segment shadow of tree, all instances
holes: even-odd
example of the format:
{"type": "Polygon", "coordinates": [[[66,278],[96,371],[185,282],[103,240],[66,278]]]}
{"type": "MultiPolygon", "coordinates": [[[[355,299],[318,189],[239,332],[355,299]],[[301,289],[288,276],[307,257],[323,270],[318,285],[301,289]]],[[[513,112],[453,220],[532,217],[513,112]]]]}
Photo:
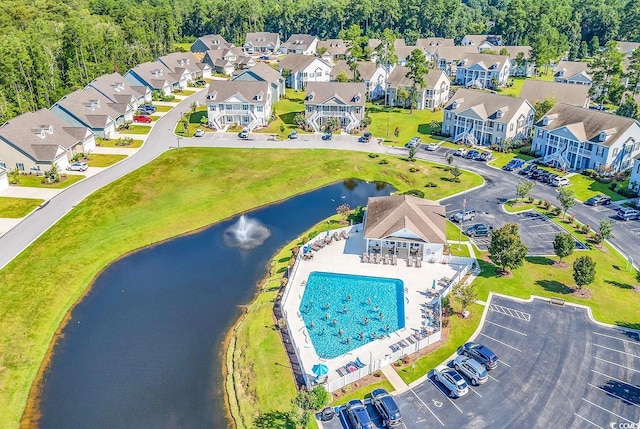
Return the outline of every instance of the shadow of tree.
{"type": "Polygon", "coordinates": [[[568,294],[572,292],[572,289],[560,282],[553,280],[538,280],[534,283],[537,285],[548,291],[558,293],[564,294],[568,294]]]}
{"type": "Polygon", "coordinates": [[[602,390],[608,393],[610,397],[620,400],[625,404],[636,405],[636,406],[640,404],[640,389],[636,386],[618,381],[613,379],[600,386],[602,390]]]}
{"type": "Polygon", "coordinates": [[[526,260],[531,263],[537,265],[552,265],[554,261],[551,259],[547,257],[541,256],[533,256],[529,257],[526,257],[526,260]]]}
{"type": "Polygon", "coordinates": [[[424,134],[426,135],[430,135],[431,131],[431,128],[429,124],[419,124],[417,128],[418,133],[424,134]]]}
{"type": "Polygon", "coordinates": [[[254,427],[260,429],[296,429],[297,425],[296,424],[291,417],[289,413],[278,411],[273,411],[262,414],[254,419],[254,427]]]}
{"type": "Polygon", "coordinates": [[[291,258],[291,256],[288,256],[284,257],[278,260],[279,263],[284,263],[288,262],[291,258]]]}
{"type": "Polygon", "coordinates": [[[290,112],[279,115],[279,117],[285,124],[292,125],[296,125],[294,120],[295,116],[299,113],[303,113],[303,111],[293,111],[295,112],[290,112]]]}
{"type": "Polygon", "coordinates": [[[490,278],[497,277],[497,267],[494,265],[483,260],[479,259],[478,258],[478,262],[480,269],[480,273],[478,277],[486,278],[490,278]]]}
{"type": "Polygon", "coordinates": [[[190,114],[189,121],[189,123],[196,124],[200,124],[203,117],[207,117],[207,111],[199,111],[194,113],[190,114]]]}
{"type": "Polygon", "coordinates": [[[606,279],[605,282],[606,283],[619,288],[624,289],[633,289],[633,286],[625,283],[619,282],[614,280],[610,280],[606,279]]]}

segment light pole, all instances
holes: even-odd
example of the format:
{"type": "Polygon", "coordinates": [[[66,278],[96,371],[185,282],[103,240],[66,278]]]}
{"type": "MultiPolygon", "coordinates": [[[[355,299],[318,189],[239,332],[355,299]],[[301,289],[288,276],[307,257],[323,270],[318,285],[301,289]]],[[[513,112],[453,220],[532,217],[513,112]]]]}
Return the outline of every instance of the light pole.
{"type": "Polygon", "coordinates": [[[179,136],[177,136],[177,148],[179,151],[180,147],[181,137],[179,136]]]}

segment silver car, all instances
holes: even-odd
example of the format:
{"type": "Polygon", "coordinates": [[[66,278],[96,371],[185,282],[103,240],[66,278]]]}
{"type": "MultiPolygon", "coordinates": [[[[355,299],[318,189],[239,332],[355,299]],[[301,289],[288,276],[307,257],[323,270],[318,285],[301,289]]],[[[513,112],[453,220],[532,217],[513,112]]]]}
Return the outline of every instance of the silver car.
{"type": "Polygon", "coordinates": [[[454,367],[456,371],[463,374],[470,380],[472,385],[476,386],[485,383],[488,379],[488,374],[484,366],[479,363],[473,359],[464,355],[460,355],[455,358],[454,363],[454,367]]]}
{"type": "Polygon", "coordinates": [[[72,171],[79,171],[83,172],[87,170],[88,166],[85,162],[75,162],[67,166],[67,170],[72,171]]]}
{"type": "Polygon", "coordinates": [[[434,369],[434,374],[435,380],[443,384],[449,391],[451,397],[461,397],[467,394],[469,390],[468,385],[464,379],[455,369],[442,366],[434,369]]]}

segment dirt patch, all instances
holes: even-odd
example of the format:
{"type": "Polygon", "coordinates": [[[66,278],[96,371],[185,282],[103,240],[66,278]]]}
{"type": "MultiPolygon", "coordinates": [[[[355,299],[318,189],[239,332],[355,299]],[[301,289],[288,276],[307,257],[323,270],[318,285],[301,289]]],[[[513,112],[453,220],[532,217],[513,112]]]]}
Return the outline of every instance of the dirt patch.
{"type": "Polygon", "coordinates": [[[491,261],[490,257],[488,253],[483,253],[482,255],[482,259],[483,261],[488,263],[493,264],[492,259],[491,261]]]}
{"type": "Polygon", "coordinates": [[[568,263],[564,261],[554,261],[552,265],[555,268],[561,269],[565,269],[569,267],[570,266],[569,263],[568,263]]]}
{"type": "Polygon", "coordinates": [[[640,293],[640,286],[637,285],[633,286],[633,288],[634,292],[639,293],[640,293]]]}
{"type": "Polygon", "coordinates": [[[605,253],[610,253],[608,248],[606,246],[602,245],[597,245],[595,246],[600,252],[605,253]]]}
{"type": "Polygon", "coordinates": [[[579,289],[573,289],[573,291],[571,294],[572,296],[583,299],[590,299],[592,296],[591,292],[587,289],[583,288],[579,289]]]}

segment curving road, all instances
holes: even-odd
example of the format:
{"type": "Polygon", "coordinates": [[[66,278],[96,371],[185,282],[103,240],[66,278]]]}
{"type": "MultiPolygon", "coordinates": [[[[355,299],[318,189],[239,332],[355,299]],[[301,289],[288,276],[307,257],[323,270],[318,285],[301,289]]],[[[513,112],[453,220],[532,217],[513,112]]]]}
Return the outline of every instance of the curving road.
{"type": "MultiPolygon", "coordinates": [[[[332,141],[323,141],[319,134],[309,135],[301,134],[297,140],[287,141],[276,141],[266,134],[251,134],[249,140],[241,140],[229,133],[207,133],[203,138],[181,138],[179,142],[172,129],[180,118],[180,112],[187,110],[194,101],[204,103],[206,91],[201,90],[183,100],[155,123],[145,143],[135,154],[112,166],[67,188],[58,194],[6,233],[0,237],[0,269],[4,268],[7,264],[76,205],[95,191],[148,163],[166,151],[174,148],[178,145],[195,147],[264,148],[293,148],[352,150],[406,156],[406,149],[383,146],[379,143],[382,139],[374,139],[366,144],[358,143],[357,137],[346,135],[336,135],[332,141]]],[[[487,213],[502,211],[497,203],[502,198],[511,198],[515,196],[515,186],[520,176],[493,168],[483,163],[456,158],[455,164],[482,175],[489,185],[469,193],[475,201],[484,201],[487,213]]],[[[640,261],[640,225],[635,221],[614,224],[614,239],[609,241],[636,261],[640,261]]],[[[594,208],[578,203],[568,212],[575,215],[582,222],[597,227],[601,218],[615,216],[613,208],[602,207],[594,208]]],[[[533,193],[536,198],[543,198],[558,204],[555,189],[538,183],[533,193]]],[[[444,159],[449,150],[441,148],[434,152],[418,151],[417,158],[445,163],[444,159]]],[[[442,201],[452,207],[459,207],[464,196],[455,196],[442,201]]]]}

